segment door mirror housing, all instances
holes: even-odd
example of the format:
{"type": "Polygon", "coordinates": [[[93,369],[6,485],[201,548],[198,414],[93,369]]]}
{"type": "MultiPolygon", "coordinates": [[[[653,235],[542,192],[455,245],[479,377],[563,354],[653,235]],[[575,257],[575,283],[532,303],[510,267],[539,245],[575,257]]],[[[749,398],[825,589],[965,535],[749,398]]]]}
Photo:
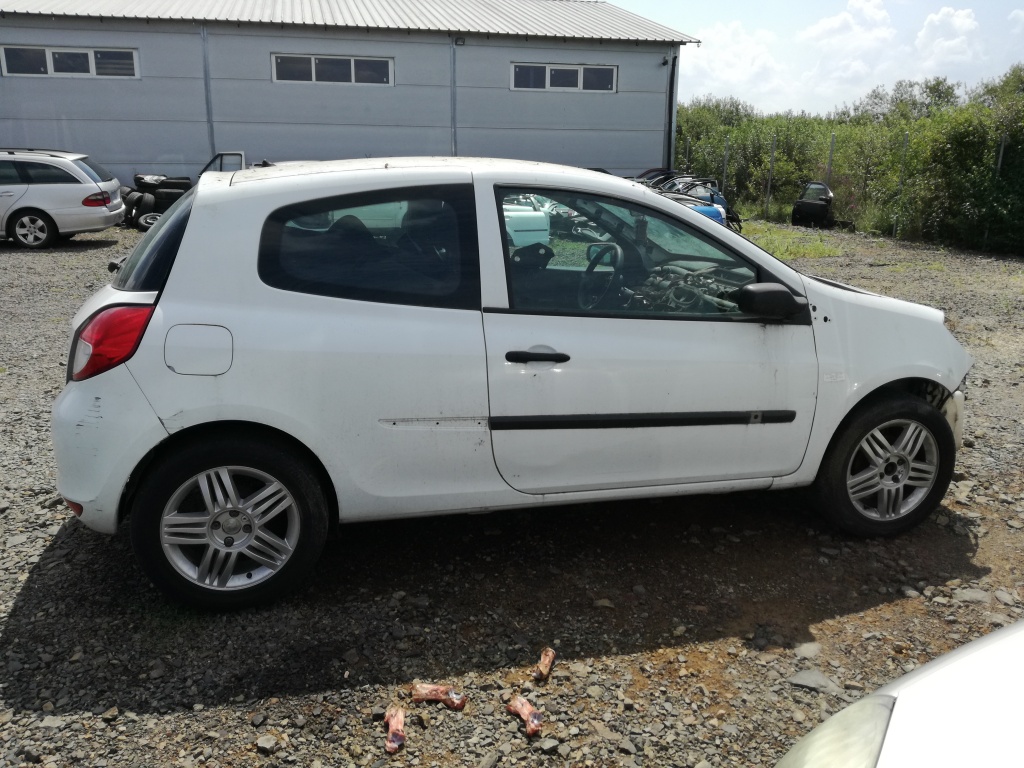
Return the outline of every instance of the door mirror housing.
{"type": "Polygon", "coordinates": [[[806,298],[793,295],[787,287],[778,283],[757,283],[744,286],[738,293],[736,301],[738,308],[746,314],[767,319],[780,320],[789,318],[805,310],[808,305],[806,298]]]}

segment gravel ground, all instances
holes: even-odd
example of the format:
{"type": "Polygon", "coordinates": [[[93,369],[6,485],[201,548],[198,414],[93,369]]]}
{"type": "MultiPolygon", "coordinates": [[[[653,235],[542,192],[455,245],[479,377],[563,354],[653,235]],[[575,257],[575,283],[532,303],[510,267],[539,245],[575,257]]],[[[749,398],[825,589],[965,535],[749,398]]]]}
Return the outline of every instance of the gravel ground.
{"type": "Polygon", "coordinates": [[[970,381],[966,441],[946,503],[925,524],[894,541],[856,540],[838,536],[817,520],[800,493],[685,498],[349,526],[330,544],[309,591],[271,608],[226,614],[189,612],[166,602],[141,576],[124,537],[107,538],[77,524],[56,495],[48,423],[50,404],[63,385],[69,318],[85,298],[108,280],[106,261],[130,248],[138,234],[112,229],[33,254],[0,242],[0,548],[0,765],[95,766],[768,766],[818,722],[890,679],[1023,614],[1024,485],[1022,480],[1024,373],[1024,261],[887,243],[857,235],[829,235],[843,255],[795,265],[810,272],[946,309],[949,326],[977,359],[970,381]],[[446,682],[469,697],[463,712],[411,701],[408,690],[415,681],[446,682]],[[384,710],[393,702],[406,707],[407,744],[394,757],[385,754],[384,710]],[[504,704],[521,693],[543,713],[543,731],[530,739],[504,704]],[[560,654],[549,681],[536,684],[529,673],[546,645],[560,654]]]}

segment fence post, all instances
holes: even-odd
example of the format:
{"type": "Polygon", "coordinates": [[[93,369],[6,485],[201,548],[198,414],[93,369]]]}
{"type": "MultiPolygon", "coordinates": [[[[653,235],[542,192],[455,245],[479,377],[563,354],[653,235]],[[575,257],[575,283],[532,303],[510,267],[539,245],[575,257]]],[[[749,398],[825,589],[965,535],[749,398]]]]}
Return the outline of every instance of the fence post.
{"type": "Polygon", "coordinates": [[[723,165],[722,188],[722,194],[724,197],[727,187],[727,172],[729,153],[729,137],[728,134],[725,138],[725,145],[723,165]]]}
{"type": "Polygon", "coordinates": [[[825,176],[825,182],[826,186],[830,186],[830,180],[832,169],[834,149],[836,140],[836,136],[835,132],[832,132],[831,137],[830,147],[825,176]]]}
{"type": "MultiPolygon", "coordinates": [[[[1000,144],[994,176],[998,178],[1000,173],[1007,136],[1004,132],[1001,138],[1000,144]]],[[[987,242],[989,234],[989,230],[990,224],[986,216],[986,221],[985,230],[983,238],[982,250],[987,250],[987,242]]]]}
{"type": "Polygon", "coordinates": [[[690,138],[688,137],[686,138],[685,149],[684,162],[685,164],[683,170],[688,173],[690,172],[690,138]]]}
{"type": "MultiPolygon", "coordinates": [[[[901,201],[902,197],[902,191],[905,169],[905,162],[909,139],[909,132],[905,132],[902,154],[900,174],[897,191],[897,202],[901,201]]],[[[894,217],[893,234],[891,236],[896,237],[898,221],[898,217],[894,217]]]]}
{"type": "Polygon", "coordinates": [[[765,204],[765,220],[768,220],[771,195],[771,187],[772,183],[777,136],[773,135],[767,184],[765,204]]]}

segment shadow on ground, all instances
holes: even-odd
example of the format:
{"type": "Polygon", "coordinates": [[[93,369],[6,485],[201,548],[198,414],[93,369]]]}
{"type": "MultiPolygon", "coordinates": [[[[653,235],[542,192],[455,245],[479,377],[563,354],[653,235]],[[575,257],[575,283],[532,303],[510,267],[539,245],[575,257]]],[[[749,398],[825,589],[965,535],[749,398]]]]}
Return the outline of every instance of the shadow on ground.
{"type": "Polygon", "coordinates": [[[892,542],[848,540],[828,533],[806,509],[800,495],[780,493],[629,502],[346,526],[329,546],[308,591],[274,607],[223,614],[198,613],[170,604],[146,582],[134,562],[125,536],[109,539],[70,521],[32,568],[0,636],[0,651],[9,661],[4,697],[10,707],[37,709],[50,700],[58,712],[82,709],[99,712],[112,705],[138,712],[160,712],[272,696],[309,694],[370,684],[400,684],[416,678],[443,679],[470,673],[499,676],[513,666],[532,664],[540,647],[557,641],[563,658],[649,652],[693,642],[737,637],[755,648],[810,640],[810,627],[822,620],[867,610],[900,597],[901,584],[979,578],[985,571],[972,564],[976,541],[929,522],[892,542]]]}

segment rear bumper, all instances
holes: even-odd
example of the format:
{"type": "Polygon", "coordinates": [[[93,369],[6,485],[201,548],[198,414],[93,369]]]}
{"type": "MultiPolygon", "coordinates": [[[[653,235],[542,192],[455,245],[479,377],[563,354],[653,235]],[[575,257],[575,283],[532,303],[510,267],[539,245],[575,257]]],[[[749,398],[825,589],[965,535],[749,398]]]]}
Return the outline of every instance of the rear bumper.
{"type": "Polygon", "coordinates": [[[60,211],[54,212],[54,219],[58,229],[63,234],[71,234],[104,230],[123,222],[125,215],[125,209],[122,202],[115,208],[87,208],[83,206],[81,211],[60,211]]]}
{"type": "Polygon", "coordinates": [[[169,435],[166,431],[126,367],[121,365],[92,379],[68,384],[52,406],[51,428],[57,467],[57,489],[62,496],[83,506],[81,521],[94,530],[110,534],[116,532],[121,498],[132,473],[146,454],[169,435]]]}

